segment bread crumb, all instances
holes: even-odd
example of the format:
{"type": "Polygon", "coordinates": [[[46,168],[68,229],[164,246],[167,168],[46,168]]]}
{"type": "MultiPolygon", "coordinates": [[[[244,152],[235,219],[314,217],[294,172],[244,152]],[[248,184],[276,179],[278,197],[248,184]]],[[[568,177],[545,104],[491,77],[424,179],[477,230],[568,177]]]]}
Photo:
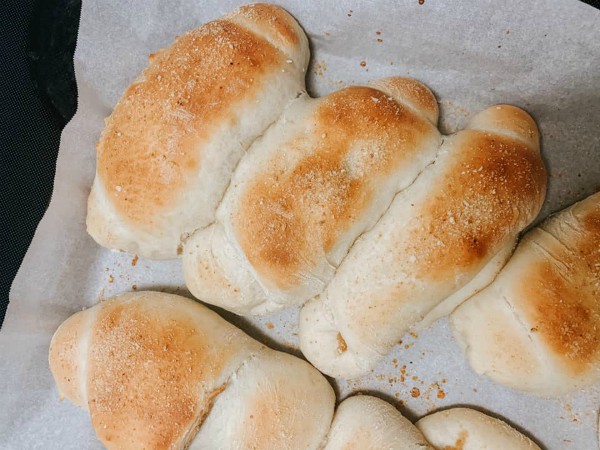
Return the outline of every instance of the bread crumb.
{"type": "Polygon", "coordinates": [[[418,387],[413,387],[410,392],[411,396],[414,398],[418,398],[420,395],[420,391],[418,387]]]}
{"type": "Polygon", "coordinates": [[[137,263],[139,258],[138,255],[135,255],[132,260],[131,263],[132,266],[136,266],[137,263]]]}
{"type": "Polygon", "coordinates": [[[340,333],[338,331],[337,336],[338,345],[337,350],[338,354],[340,354],[344,353],[347,349],[347,344],[340,333]]]}

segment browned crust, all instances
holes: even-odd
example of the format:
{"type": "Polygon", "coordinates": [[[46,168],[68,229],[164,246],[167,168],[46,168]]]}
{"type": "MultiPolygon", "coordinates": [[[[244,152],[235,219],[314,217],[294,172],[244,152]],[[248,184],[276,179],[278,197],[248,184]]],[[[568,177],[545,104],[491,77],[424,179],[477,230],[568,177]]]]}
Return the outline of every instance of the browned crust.
{"type": "Polygon", "coordinates": [[[377,80],[371,83],[372,86],[389,94],[402,103],[407,103],[422,114],[433,124],[437,124],[439,109],[437,99],[427,86],[415,79],[402,77],[390,77],[377,80]]]}
{"type": "Polygon", "coordinates": [[[542,225],[542,229],[551,232],[555,239],[554,244],[542,251],[543,257],[530,265],[527,275],[519,284],[518,291],[527,315],[531,318],[532,331],[537,334],[563,363],[566,370],[574,375],[580,375],[595,367],[600,361],[600,193],[586,200],[587,208],[579,214],[563,213],[551,220],[556,222],[542,225]],[[565,218],[568,222],[558,225],[561,217],[565,218]]]}
{"type": "Polygon", "coordinates": [[[510,105],[496,105],[485,110],[479,113],[469,125],[469,129],[494,130],[500,133],[505,132],[521,140],[539,152],[539,130],[533,118],[525,111],[517,107],[510,105]]]}
{"type": "Polygon", "coordinates": [[[99,438],[109,448],[173,448],[192,438],[188,432],[197,425],[198,417],[205,416],[211,406],[213,399],[207,389],[220,374],[230,355],[221,348],[217,349],[182,309],[177,309],[164,305],[158,315],[155,304],[142,302],[128,303],[115,301],[106,303],[99,312],[91,335],[87,378],[88,386],[88,402],[94,428],[99,438]]]}
{"type": "Polygon", "coordinates": [[[299,44],[299,37],[298,32],[299,26],[295,20],[283,9],[269,4],[257,3],[250,5],[242,6],[233,14],[238,14],[250,20],[271,36],[274,41],[283,46],[287,47],[291,47],[299,44]]]}
{"type": "Polygon", "coordinates": [[[263,280],[283,289],[295,286],[315,265],[324,252],[328,252],[346,230],[361,217],[375,194],[376,179],[402,169],[406,165],[412,163],[421,142],[431,136],[432,126],[411,109],[404,107],[379,90],[367,87],[351,87],[337,92],[321,100],[318,108],[309,121],[315,125],[309,133],[286,144],[292,152],[295,147],[311,149],[310,155],[300,160],[291,170],[276,161],[270,170],[254,180],[239,202],[239,211],[234,217],[234,225],[240,244],[248,259],[263,280]]]}
{"type": "MultiPolygon", "coordinates": [[[[228,20],[215,20],[178,38],[171,47],[156,54],[149,66],[127,90],[109,119],[98,145],[98,174],[110,200],[122,218],[138,226],[152,228],[159,215],[179,200],[179,194],[192,182],[202,160],[201,147],[217,126],[232,125],[235,118],[233,112],[240,101],[251,101],[261,89],[261,76],[283,62],[285,55],[266,41],[250,31],[228,20]]],[[[290,39],[291,30],[277,13],[274,19],[285,36],[290,39]]],[[[266,14],[279,9],[259,7],[257,13],[260,20],[267,20],[266,14]]]]}
{"type": "Polygon", "coordinates": [[[457,277],[495,254],[509,235],[515,235],[531,221],[543,203],[546,183],[546,172],[539,155],[523,144],[509,137],[485,132],[466,130],[456,137],[455,148],[451,152],[461,152],[461,156],[445,172],[444,178],[436,184],[435,194],[428,197],[425,203],[417,207],[421,212],[408,232],[406,254],[415,256],[414,273],[418,279],[440,281],[457,277]]]}

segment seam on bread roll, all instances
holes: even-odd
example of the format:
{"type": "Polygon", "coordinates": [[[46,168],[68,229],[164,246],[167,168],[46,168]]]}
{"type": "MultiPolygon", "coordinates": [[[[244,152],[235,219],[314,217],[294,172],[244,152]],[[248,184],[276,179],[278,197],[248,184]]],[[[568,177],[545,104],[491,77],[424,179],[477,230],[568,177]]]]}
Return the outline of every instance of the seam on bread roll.
{"type": "Polygon", "coordinates": [[[501,270],[510,258],[517,244],[517,237],[513,242],[509,243],[495,255],[489,261],[468,283],[445,299],[433,309],[420,321],[416,323],[412,328],[416,331],[427,328],[440,318],[449,315],[458,307],[467,300],[494,282],[501,270]]]}
{"type": "Polygon", "coordinates": [[[231,382],[237,375],[250,361],[256,357],[256,353],[252,352],[246,359],[244,359],[234,371],[230,373],[226,380],[219,386],[214,388],[211,392],[207,394],[209,396],[210,400],[208,408],[199,414],[197,421],[188,431],[183,440],[183,449],[193,450],[197,447],[194,444],[194,439],[201,429],[204,423],[210,415],[216,401],[221,394],[226,391],[231,382]]]}
{"type": "MultiPolygon", "coordinates": [[[[190,239],[193,235],[218,224],[218,220],[216,218],[212,222],[205,226],[194,228],[192,231],[181,234],[180,244],[182,251],[188,239],[190,239]]],[[[265,134],[272,125],[280,119],[277,116],[263,131],[251,141],[247,149],[244,150],[244,157],[257,141],[260,141],[265,134]]],[[[285,110],[289,104],[301,97],[307,95],[306,91],[302,90],[297,93],[295,97],[291,99],[283,108],[285,110]]],[[[218,201],[217,205],[221,205],[233,178],[229,178],[227,185],[218,201]]],[[[245,158],[242,156],[235,165],[232,173],[235,173],[243,158],[245,158]]]]}
{"type": "MultiPolygon", "coordinates": [[[[271,34],[265,30],[258,27],[256,22],[254,22],[248,17],[248,13],[252,14],[252,10],[247,7],[242,7],[226,16],[224,18],[244,27],[269,43],[287,56],[291,61],[287,64],[294,64],[297,68],[302,69],[308,64],[308,52],[304,60],[297,61],[296,55],[290,52],[290,48],[281,42],[281,35],[279,40],[273,38],[271,34]],[[245,10],[242,13],[242,8],[245,10]]],[[[292,15],[282,10],[296,34],[300,39],[302,48],[308,48],[308,40],[304,31],[300,25],[292,15]]],[[[265,7],[270,10],[274,7],[271,5],[258,3],[251,5],[255,8],[265,7]]],[[[275,31],[273,29],[268,31],[275,31]]]]}

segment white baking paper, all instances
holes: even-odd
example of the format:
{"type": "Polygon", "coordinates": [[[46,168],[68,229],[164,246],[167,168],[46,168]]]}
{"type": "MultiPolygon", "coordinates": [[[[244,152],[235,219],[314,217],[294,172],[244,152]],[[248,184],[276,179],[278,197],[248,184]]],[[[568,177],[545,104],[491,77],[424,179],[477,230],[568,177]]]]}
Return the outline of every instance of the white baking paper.
{"type": "MultiPolygon", "coordinates": [[[[550,175],[548,197],[540,219],[595,191],[600,184],[600,12],[576,0],[534,1],[509,0],[465,1],[418,0],[310,1],[279,1],[296,17],[309,35],[313,55],[307,83],[311,95],[322,95],[351,83],[364,83],[380,76],[407,75],[420,79],[433,89],[441,104],[442,128],[447,133],[462,127],[473,113],[495,103],[511,103],[527,109],[537,120],[543,135],[543,153],[550,175]]],[[[75,63],[79,94],[78,112],[63,132],[52,201],[13,284],[8,314],[0,335],[0,449],[100,449],[87,414],[67,401],[60,402],[46,361],[51,334],[67,316],[112,295],[133,289],[155,289],[187,295],[178,261],[151,262],[98,247],[85,232],[86,201],[94,174],[96,143],[106,117],[126,87],[145,66],[149,54],[171,43],[175,36],[234,9],[241,1],[199,0],[85,0],[83,6],[75,63]]],[[[474,374],[450,334],[446,319],[416,336],[411,334],[368,376],[334,384],[340,400],[354,392],[369,392],[387,399],[413,420],[435,409],[458,405],[473,406],[497,415],[526,432],[547,449],[596,449],[600,385],[557,399],[542,399],[508,390],[474,374]]],[[[276,348],[297,352],[297,309],[258,319],[243,319],[224,314],[249,333],[276,348]]]]}

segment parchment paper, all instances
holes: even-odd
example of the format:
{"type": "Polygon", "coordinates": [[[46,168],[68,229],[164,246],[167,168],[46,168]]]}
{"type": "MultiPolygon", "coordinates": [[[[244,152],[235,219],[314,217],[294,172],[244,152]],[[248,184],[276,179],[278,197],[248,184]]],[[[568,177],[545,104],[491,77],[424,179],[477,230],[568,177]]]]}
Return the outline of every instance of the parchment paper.
{"type": "MultiPolygon", "coordinates": [[[[442,129],[448,133],[464,125],[472,114],[494,103],[511,103],[527,109],[539,123],[543,138],[543,154],[550,173],[549,192],[540,219],[595,191],[600,183],[600,11],[574,0],[538,1],[504,0],[469,2],[427,0],[421,5],[418,0],[312,1],[280,1],[299,21],[308,33],[313,50],[308,80],[311,95],[322,95],[350,83],[363,83],[380,76],[409,75],[424,81],[434,90],[441,104],[442,129]]],[[[51,334],[69,315],[106,297],[132,289],[161,289],[186,295],[179,262],[132,261],[132,256],[111,252],[96,245],[85,231],[86,200],[94,175],[96,143],[106,117],[126,87],[145,65],[149,54],[171,43],[175,36],[234,9],[239,1],[159,0],[85,0],[83,6],[75,63],[79,94],[79,110],[63,132],[52,201],[13,284],[7,318],[0,334],[0,449],[100,449],[87,414],[67,401],[60,402],[48,367],[47,355],[51,334]]],[[[413,421],[431,410],[457,405],[471,405],[502,417],[525,431],[547,449],[596,449],[600,385],[559,399],[542,399],[511,391],[474,374],[452,338],[446,319],[440,321],[417,337],[409,335],[369,376],[335,384],[340,399],[354,392],[371,392],[388,399],[413,421]]],[[[258,319],[239,319],[223,314],[252,335],[279,349],[293,349],[297,346],[297,309],[258,319]]]]}

